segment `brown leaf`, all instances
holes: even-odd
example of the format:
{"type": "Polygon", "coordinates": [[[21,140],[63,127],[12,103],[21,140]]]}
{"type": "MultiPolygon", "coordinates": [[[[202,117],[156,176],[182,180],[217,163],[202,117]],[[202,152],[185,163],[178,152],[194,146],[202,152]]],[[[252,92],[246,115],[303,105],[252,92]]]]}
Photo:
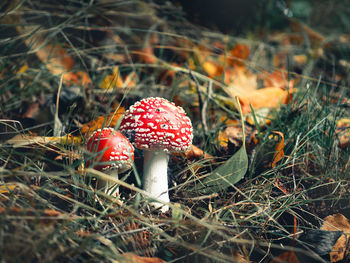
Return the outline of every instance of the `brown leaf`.
{"type": "Polygon", "coordinates": [[[224,129],[226,130],[222,131],[219,131],[218,137],[217,140],[220,146],[224,148],[227,148],[228,144],[229,141],[238,147],[238,146],[242,144],[242,130],[241,126],[237,125],[233,126],[230,126],[224,129]]]}
{"type": "Polygon", "coordinates": [[[30,104],[26,111],[23,113],[22,117],[27,118],[33,118],[38,115],[39,111],[39,103],[37,102],[33,102],[35,103],[30,104]]]}
{"type": "Polygon", "coordinates": [[[60,143],[61,144],[80,144],[82,140],[80,136],[73,136],[69,134],[65,136],[52,137],[44,136],[35,136],[24,134],[19,134],[6,141],[5,144],[10,144],[14,148],[30,146],[31,145],[43,145],[60,143]]]}
{"type": "Polygon", "coordinates": [[[124,257],[121,261],[123,263],[166,263],[165,261],[157,257],[145,257],[139,256],[133,253],[125,253],[121,255],[124,257]]]}
{"type": "Polygon", "coordinates": [[[272,263],[298,263],[300,262],[297,257],[295,253],[292,251],[288,251],[283,253],[282,254],[275,258],[271,261],[269,262],[272,263]]]}
{"type": "Polygon", "coordinates": [[[337,241],[333,248],[331,253],[330,254],[330,261],[333,262],[337,262],[343,259],[346,251],[348,247],[348,242],[350,230],[350,220],[343,215],[341,214],[336,214],[328,216],[324,219],[324,222],[320,229],[322,230],[329,231],[343,231],[344,233],[337,241]]]}
{"type": "MultiPolygon", "coordinates": [[[[73,68],[75,63],[71,56],[67,52],[64,46],[60,44],[46,44],[44,34],[37,33],[28,38],[26,38],[25,42],[28,47],[34,51],[37,56],[45,65],[53,75],[59,75],[64,74],[63,79],[64,83],[69,85],[73,83],[74,84],[78,84],[85,85],[92,82],[87,73],[79,71],[77,72],[70,72],[73,68]]],[[[17,27],[18,32],[29,32],[35,30],[33,26],[25,26],[24,29],[17,27]]]]}
{"type": "Polygon", "coordinates": [[[290,24],[292,29],[297,32],[301,32],[300,33],[303,37],[301,38],[305,39],[304,35],[307,34],[308,39],[310,39],[312,46],[319,46],[325,39],[325,37],[320,34],[310,27],[295,19],[290,19],[291,24],[290,24]]]}

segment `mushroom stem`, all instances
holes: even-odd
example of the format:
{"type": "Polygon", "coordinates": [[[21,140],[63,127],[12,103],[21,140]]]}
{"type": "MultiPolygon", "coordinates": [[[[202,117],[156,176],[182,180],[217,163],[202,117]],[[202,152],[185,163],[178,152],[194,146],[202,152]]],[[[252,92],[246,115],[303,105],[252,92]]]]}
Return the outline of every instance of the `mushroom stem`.
{"type": "MultiPolygon", "coordinates": [[[[119,186],[117,186],[117,184],[112,181],[108,180],[103,180],[99,179],[98,186],[99,189],[103,189],[104,193],[111,196],[116,197],[118,197],[119,193],[119,186]]],[[[118,179],[118,171],[119,170],[115,169],[108,172],[106,172],[106,174],[117,179],[118,179]]]]}
{"type": "MultiPolygon", "coordinates": [[[[144,166],[143,187],[145,191],[149,193],[149,197],[156,198],[164,202],[169,202],[168,184],[167,171],[169,156],[166,152],[161,150],[159,151],[149,151],[145,150],[144,153],[144,166]]],[[[157,208],[162,207],[161,211],[166,212],[169,208],[168,206],[158,202],[152,202],[151,204],[157,208]]]]}

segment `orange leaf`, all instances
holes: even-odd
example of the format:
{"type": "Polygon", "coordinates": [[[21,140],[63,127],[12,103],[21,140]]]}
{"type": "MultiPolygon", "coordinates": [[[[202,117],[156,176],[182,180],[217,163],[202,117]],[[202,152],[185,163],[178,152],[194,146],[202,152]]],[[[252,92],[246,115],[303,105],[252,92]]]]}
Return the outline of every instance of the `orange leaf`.
{"type": "MultiPolygon", "coordinates": [[[[271,86],[262,88],[258,90],[257,75],[240,67],[235,68],[226,70],[225,75],[225,83],[229,85],[225,89],[226,93],[233,98],[237,96],[239,97],[242,108],[243,113],[247,113],[251,111],[250,104],[256,110],[263,108],[274,108],[278,107],[282,103],[286,103],[290,102],[293,91],[290,87],[289,92],[284,88],[286,87],[285,82],[282,76],[279,72],[267,75],[270,79],[266,82],[273,85],[271,86]]],[[[290,82],[290,86],[292,86],[292,82],[290,82]]]]}
{"type": "Polygon", "coordinates": [[[57,75],[61,74],[72,69],[74,65],[74,61],[73,60],[67,53],[65,49],[58,45],[48,45],[39,49],[36,53],[38,57],[46,66],[51,72],[52,74],[57,75]]]}
{"type": "Polygon", "coordinates": [[[276,179],[274,183],[274,186],[284,193],[285,194],[287,195],[290,194],[288,190],[287,189],[280,180],[281,179],[277,178],[276,179]]]}
{"type": "Polygon", "coordinates": [[[322,230],[329,231],[342,231],[347,234],[345,234],[341,235],[339,239],[337,241],[332,250],[332,252],[330,252],[330,261],[333,262],[337,262],[341,260],[343,260],[345,253],[348,247],[348,242],[350,230],[350,220],[343,215],[341,214],[335,214],[333,215],[327,216],[324,220],[324,222],[320,229],[322,230]]]}
{"type": "Polygon", "coordinates": [[[124,259],[120,261],[123,263],[166,263],[165,261],[157,257],[145,257],[139,256],[133,253],[125,253],[121,255],[125,258],[124,259]]]}
{"type": "Polygon", "coordinates": [[[271,73],[265,72],[259,74],[259,79],[263,79],[264,81],[264,87],[274,87],[283,89],[287,89],[287,88],[291,89],[293,88],[294,80],[288,80],[288,75],[286,71],[276,70],[271,73]]]}
{"type": "Polygon", "coordinates": [[[203,67],[204,71],[208,74],[208,76],[213,78],[218,76],[222,75],[223,71],[223,66],[222,66],[217,63],[212,62],[208,61],[206,61],[205,63],[204,61],[203,67]]]}
{"type": "Polygon", "coordinates": [[[281,160],[284,156],[284,149],[283,151],[284,145],[284,136],[282,132],[274,131],[273,132],[274,134],[278,134],[281,138],[281,140],[277,143],[275,147],[275,151],[273,159],[271,166],[274,167],[276,167],[277,162],[281,160]]]}
{"type": "Polygon", "coordinates": [[[257,81],[257,76],[248,71],[247,71],[243,68],[233,68],[231,69],[227,69],[225,72],[225,77],[224,82],[228,85],[230,90],[234,90],[234,92],[239,93],[241,94],[251,90],[255,90],[258,88],[257,81]]]}
{"type": "Polygon", "coordinates": [[[158,61],[157,57],[154,54],[153,47],[149,46],[145,46],[140,52],[133,52],[137,54],[140,60],[141,61],[147,64],[156,64],[158,61]]]}
{"type": "Polygon", "coordinates": [[[63,79],[65,84],[69,86],[72,84],[75,84],[85,86],[92,83],[91,79],[90,78],[86,72],[78,71],[76,72],[68,72],[64,74],[63,79]]]}
{"type": "Polygon", "coordinates": [[[106,127],[115,127],[118,121],[123,115],[125,111],[125,108],[120,106],[118,108],[118,104],[116,103],[113,108],[115,109],[119,109],[115,112],[114,111],[107,116],[100,116],[98,117],[94,120],[87,123],[82,126],[81,131],[82,135],[87,138],[88,137],[96,130],[102,128],[103,126],[106,127]]]}
{"type": "Polygon", "coordinates": [[[243,113],[247,113],[251,111],[249,104],[255,109],[268,108],[274,108],[278,107],[281,103],[285,103],[289,102],[291,93],[288,92],[279,88],[271,87],[269,88],[265,88],[249,92],[249,93],[239,96],[242,108],[243,113]]]}
{"type": "Polygon", "coordinates": [[[211,154],[206,153],[202,150],[194,145],[190,145],[192,146],[184,153],[186,159],[190,159],[189,160],[197,158],[212,159],[213,161],[213,156],[209,155],[211,154]]]}
{"type": "Polygon", "coordinates": [[[244,66],[244,62],[243,61],[247,59],[249,57],[250,51],[249,47],[248,46],[244,44],[239,43],[231,50],[230,55],[232,56],[228,56],[227,60],[227,64],[231,66],[244,66]]]}
{"type": "Polygon", "coordinates": [[[272,263],[298,263],[300,262],[297,257],[295,253],[292,251],[288,251],[283,253],[282,254],[275,258],[271,261],[269,262],[272,263]]]}

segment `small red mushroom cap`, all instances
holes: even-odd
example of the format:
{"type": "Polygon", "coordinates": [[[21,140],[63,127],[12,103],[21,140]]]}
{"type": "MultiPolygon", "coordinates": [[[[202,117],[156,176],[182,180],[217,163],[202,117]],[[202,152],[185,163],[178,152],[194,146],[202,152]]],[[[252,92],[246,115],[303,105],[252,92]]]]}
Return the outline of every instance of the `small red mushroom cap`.
{"type": "Polygon", "coordinates": [[[127,170],[131,168],[134,157],[134,148],[125,136],[118,131],[116,131],[112,128],[105,128],[97,130],[92,134],[88,140],[87,146],[87,150],[92,153],[96,154],[94,160],[90,160],[87,162],[87,166],[94,165],[94,169],[101,170],[118,169],[118,172],[122,172],[127,170]]]}
{"type": "Polygon", "coordinates": [[[192,143],[193,136],[191,120],[186,115],[185,111],[180,107],[165,99],[157,97],[150,97],[137,102],[127,110],[119,128],[122,131],[129,133],[134,134],[134,144],[136,148],[147,150],[181,151],[184,151],[188,149],[192,143]]]}

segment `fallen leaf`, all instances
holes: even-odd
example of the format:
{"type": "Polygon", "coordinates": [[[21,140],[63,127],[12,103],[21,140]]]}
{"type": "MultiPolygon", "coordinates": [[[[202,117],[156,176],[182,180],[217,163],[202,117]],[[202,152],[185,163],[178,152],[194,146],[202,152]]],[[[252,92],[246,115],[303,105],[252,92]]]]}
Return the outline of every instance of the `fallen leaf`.
{"type": "Polygon", "coordinates": [[[40,110],[39,103],[40,102],[35,102],[31,104],[30,104],[27,109],[22,115],[23,118],[33,118],[39,114],[39,108],[40,110]]]}
{"type": "Polygon", "coordinates": [[[0,185],[0,194],[7,195],[11,193],[12,192],[19,190],[21,188],[17,185],[19,184],[13,183],[8,183],[0,185]]]}
{"type": "Polygon", "coordinates": [[[25,64],[18,70],[17,74],[21,75],[21,74],[25,73],[28,69],[30,67],[26,64],[25,64]]]}
{"type": "Polygon", "coordinates": [[[239,43],[235,46],[234,46],[226,60],[228,65],[233,66],[244,66],[244,60],[245,60],[249,57],[250,51],[249,47],[248,46],[244,44],[239,43]]]}
{"type": "Polygon", "coordinates": [[[322,230],[331,231],[343,231],[344,233],[337,241],[332,250],[332,252],[330,252],[330,261],[333,262],[337,262],[344,259],[345,251],[349,248],[348,245],[348,241],[350,233],[350,220],[343,215],[341,214],[335,214],[326,217],[320,229],[322,230]]]}
{"type": "Polygon", "coordinates": [[[112,112],[107,116],[100,116],[93,120],[83,125],[80,131],[85,138],[88,138],[95,130],[100,129],[103,127],[110,127],[114,128],[116,125],[118,121],[123,115],[125,111],[125,108],[121,106],[117,106],[120,104],[116,103],[115,104],[112,108],[116,110],[112,112]]]}
{"type": "Polygon", "coordinates": [[[321,256],[329,255],[332,251],[334,246],[339,238],[343,235],[343,231],[329,231],[317,229],[309,229],[311,230],[306,230],[300,235],[298,239],[306,246],[313,250],[315,253],[321,256]]]}
{"type": "MultiPolygon", "coordinates": [[[[203,179],[202,183],[199,187],[199,191],[206,193],[214,193],[225,189],[240,181],[244,176],[248,168],[248,158],[246,150],[246,144],[243,138],[243,143],[240,149],[234,154],[223,164],[218,167],[211,173],[207,177],[203,179]]],[[[239,109],[241,117],[242,137],[245,138],[245,127],[244,123],[242,110],[239,103],[237,96],[236,99],[239,109]]]]}
{"type": "Polygon", "coordinates": [[[284,193],[285,195],[289,195],[290,193],[287,189],[283,184],[279,178],[276,178],[274,182],[274,186],[284,193]]]}
{"type": "Polygon", "coordinates": [[[214,160],[213,156],[209,155],[211,154],[206,153],[201,149],[194,145],[191,145],[189,149],[183,154],[186,159],[191,160],[197,158],[201,158],[214,160]]]}
{"type": "Polygon", "coordinates": [[[68,86],[70,86],[73,84],[84,86],[85,86],[92,83],[92,82],[90,78],[86,72],[80,71],[72,71],[64,73],[63,79],[64,83],[68,86]]]}
{"type": "Polygon", "coordinates": [[[274,108],[279,107],[279,105],[283,103],[286,104],[290,101],[291,93],[285,90],[278,88],[273,87],[269,88],[264,88],[257,90],[248,92],[240,96],[239,97],[242,107],[243,113],[247,113],[251,111],[250,105],[255,109],[270,108],[274,108]]]}
{"type": "Polygon", "coordinates": [[[282,132],[274,131],[273,132],[274,134],[278,134],[280,138],[279,142],[276,144],[275,148],[275,152],[273,157],[273,161],[272,162],[271,167],[276,167],[277,162],[281,160],[284,156],[284,149],[283,151],[284,145],[284,136],[282,132]]]}
{"type": "Polygon", "coordinates": [[[220,76],[223,74],[223,70],[224,70],[223,66],[219,64],[212,61],[206,61],[205,63],[204,61],[203,67],[204,71],[208,74],[208,76],[212,78],[220,76]]]}
{"type": "Polygon", "coordinates": [[[348,118],[343,118],[339,120],[338,121],[336,127],[336,133],[338,137],[339,141],[339,147],[341,148],[345,148],[349,145],[350,137],[350,119],[348,118]]]}
{"type": "Polygon", "coordinates": [[[299,55],[295,55],[293,56],[293,60],[299,64],[301,66],[305,65],[308,59],[308,58],[305,54],[301,54],[299,55]]]}
{"type": "Polygon", "coordinates": [[[306,39],[304,35],[307,34],[307,40],[308,38],[311,42],[312,46],[318,46],[323,42],[325,41],[325,37],[310,27],[303,23],[295,19],[289,19],[290,23],[291,29],[297,32],[300,32],[300,34],[302,37],[302,39],[306,39]]]}
{"type": "Polygon", "coordinates": [[[248,71],[243,68],[228,68],[230,69],[226,69],[224,82],[228,85],[229,85],[228,89],[231,90],[235,90],[235,93],[241,93],[238,95],[241,95],[245,93],[250,91],[255,90],[258,88],[257,81],[257,75],[254,74],[249,71],[248,71]]]}
{"type": "Polygon", "coordinates": [[[123,86],[123,81],[119,71],[119,67],[117,66],[116,65],[113,69],[113,74],[109,75],[106,76],[102,81],[100,85],[101,88],[104,89],[108,90],[109,89],[111,90],[115,88],[122,88],[123,86]]]}
{"type": "MultiPolygon", "coordinates": [[[[20,33],[33,31],[34,33],[29,37],[25,39],[25,43],[31,50],[35,51],[36,56],[44,63],[47,69],[54,75],[59,75],[64,74],[63,80],[65,84],[71,85],[72,83],[81,85],[85,85],[92,82],[90,78],[86,72],[72,72],[75,63],[71,56],[68,53],[63,45],[59,44],[47,44],[45,39],[44,34],[39,33],[35,32],[36,28],[32,26],[27,26],[21,27],[17,26],[16,28],[20,33]]],[[[27,70],[22,67],[21,70],[27,70]]]]}
{"type": "Polygon", "coordinates": [[[270,263],[298,263],[300,262],[297,257],[295,253],[292,251],[288,251],[283,253],[282,254],[270,261],[270,263]]]}
{"type": "Polygon", "coordinates": [[[144,63],[149,64],[155,64],[158,62],[158,58],[155,56],[153,47],[151,45],[147,45],[140,51],[133,51],[132,53],[136,54],[137,55],[139,60],[144,63]]]}
{"type": "Polygon", "coordinates": [[[24,147],[36,144],[40,145],[53,144],[58,143],[67,145],[70,144],[79,144],[83,141],[82,140],[80,136],[73,136],[69,134],[64,136],[51,137],[45,136],[36,136],[25,134],[18,134],[5,142],[4,144],[7,145],[12,145],[13,148],[24,147]]]}
{"type": "Polygon", "coordinates": [[[37,43],[34,47],[39,49],[35,52],[38,57],[45,65],[50,71],[51,73],[55,75],[59,75],[63,73],[72,69],[74,65],[74,61],[73,60],[67,53],[65,49],[61,46],[56,44],[57,45],[43,45],[43,41],[41,41],[37,43]]]}
{"type": "Polygon", "coordinates": [[[122,253],[123,259],[120,261],[123,263],[166,263],[165,261],[157,257],[145,257],[139,256],[133,253],[124,253],[123,255],[122,253]]]}
{"type": "Polygon", "coordinates": [[[264,87],[273,87],[280,88],[285,90],[288,89],[292,89],[294,84],[294,80],[292,79],[288,79],[288,75],[287,71],[280,70],[276,70],[270,73],[266,72],[264,72],[260,73],[258,77],[260,79],[264,81],[264,87]]]}

